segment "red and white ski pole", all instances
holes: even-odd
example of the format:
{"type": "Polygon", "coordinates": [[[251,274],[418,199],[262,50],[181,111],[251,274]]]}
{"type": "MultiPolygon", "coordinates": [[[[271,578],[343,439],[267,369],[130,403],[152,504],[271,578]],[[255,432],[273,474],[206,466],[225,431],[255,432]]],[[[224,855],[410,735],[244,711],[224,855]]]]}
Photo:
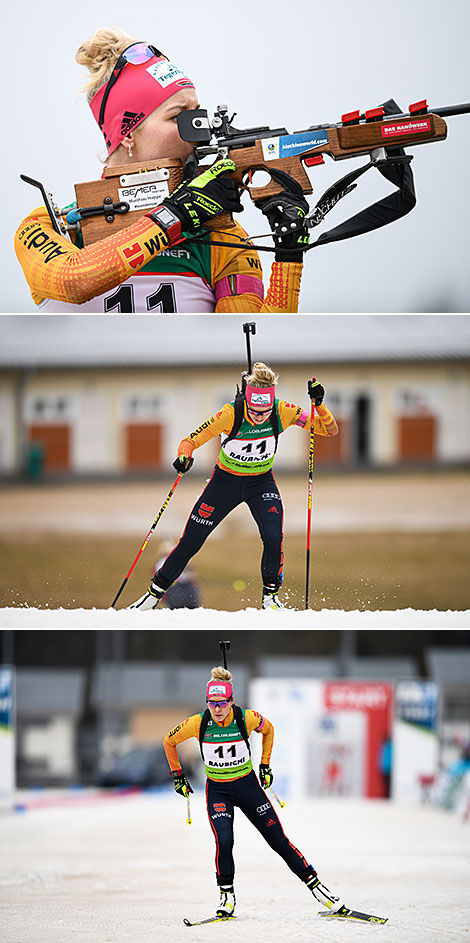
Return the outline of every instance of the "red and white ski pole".
{"type": "Polygon", "coordinates": [[[112,603],[112,607],[113,609],[135,567],[139,559],[151,537],[179,482],[183,474],[181,471],[177,477],[151,527],[133,563],[129,571],[123,581],[112,603]]]}

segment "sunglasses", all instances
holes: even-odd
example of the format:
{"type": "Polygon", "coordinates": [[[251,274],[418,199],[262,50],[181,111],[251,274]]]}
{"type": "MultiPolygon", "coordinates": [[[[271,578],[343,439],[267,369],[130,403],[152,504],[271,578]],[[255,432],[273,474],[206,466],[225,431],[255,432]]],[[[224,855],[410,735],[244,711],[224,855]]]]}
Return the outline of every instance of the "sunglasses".
{"type": "Polygon", "coordinates": [[[104,118],[106,104],[111,90],[117,81],[122,71],[126,64],[139,65],[144,63],[155,57],[168,58],[155,47],[142,42],[135,43],[128,47],[122,52],[117,60],[112,73],[107,83],[101,104],[98,122],[100,129],[102,129],[104,118]]]}
{"type": "Polygon", "coordinates": [[[226,706],[230,704],[230,700],[226,700],[214,701],[207,699],[206,701],[207,705],[211,706],[214,708],[218,706],[223,710],[226,706]]]}

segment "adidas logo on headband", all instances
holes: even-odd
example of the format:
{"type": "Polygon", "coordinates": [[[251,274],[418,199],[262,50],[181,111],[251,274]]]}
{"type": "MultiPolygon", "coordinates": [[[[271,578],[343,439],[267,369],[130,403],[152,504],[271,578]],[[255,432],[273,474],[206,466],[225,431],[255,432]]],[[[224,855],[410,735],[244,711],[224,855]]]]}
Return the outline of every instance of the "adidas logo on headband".
{"type": "Polygon", "coordinates": [[[126,111],[123,116],[121,127],[121,135],[125,136],[131,131],[134,126],[138,123],[145,117],[145,113],[141,112],[140,114],[126,111]]]}

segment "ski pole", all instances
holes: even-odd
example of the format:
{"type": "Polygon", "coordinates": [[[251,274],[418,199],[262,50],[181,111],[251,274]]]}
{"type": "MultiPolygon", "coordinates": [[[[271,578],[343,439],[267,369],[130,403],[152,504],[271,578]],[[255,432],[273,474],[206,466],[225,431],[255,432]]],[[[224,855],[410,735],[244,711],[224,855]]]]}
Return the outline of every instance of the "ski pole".
{"type": "Polygon", "coordinates": [[[314,462],[314,427],[315,405],[313,397],[311,403],[311,423],[309,447],[309,467],[308,490],[307,536],[306,559],[306,581],[305,604],[305,609],[308,609],[309,597],[310,558],[311,523],[312,511],[312,498],[313,484],[314,462]]]}
{"type": "Polygon", "coordinates": [[[269,792],[270,791],[272,795],[282,809],[283,808],[285,807],[285,802],[282,801],[276,794],[272,789],[270,786],[269,792]]]}
{"type": "Polygon", "coordinates": [[[190,807],[190,803],[189,792],[186,797],[187,801],[187,817],[186,822],[189,826],[190,825],[192,824],[190,807]]]}
{"type": "Polygon", "coordinates": [[[183,473],[180,472],[177,477],[153,523],[135,559],[129,571],[123,581],[114,599],[111,607],[114,608],[114,607],[122,592],[134,568],[145,548],[149,540],[170,500],[183,473]]]}

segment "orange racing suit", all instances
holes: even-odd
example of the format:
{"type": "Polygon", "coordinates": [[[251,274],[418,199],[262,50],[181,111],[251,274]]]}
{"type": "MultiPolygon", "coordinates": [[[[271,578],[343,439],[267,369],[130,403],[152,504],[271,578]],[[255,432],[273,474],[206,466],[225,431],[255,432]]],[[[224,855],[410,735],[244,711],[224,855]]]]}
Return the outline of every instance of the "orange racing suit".
{"type": "Polygon", "coordinates": [[[214,246],[213,242],[231,243],[241,241],[247,235],[238,223],[227,232],[208,231],[204,244],[191,239],[184,239],[172,244],[163,229],[148,216],[143,216],[126,228],[85,247],[79,245],[81,237],[76,242],[56,233],[45,207],[38,207],[20,224],[14,239],[15,250],[29,286],[33,301],[42,313],[74,311],[99,313],[114,312],[168,313],[175,312],[198,313],[282,313],[292,313],[298,310],[302,263],[273,262],[268,291],[264,296],[261,262],[252,244],[244,244],[241,249],[228,246],[214,246]]]}

